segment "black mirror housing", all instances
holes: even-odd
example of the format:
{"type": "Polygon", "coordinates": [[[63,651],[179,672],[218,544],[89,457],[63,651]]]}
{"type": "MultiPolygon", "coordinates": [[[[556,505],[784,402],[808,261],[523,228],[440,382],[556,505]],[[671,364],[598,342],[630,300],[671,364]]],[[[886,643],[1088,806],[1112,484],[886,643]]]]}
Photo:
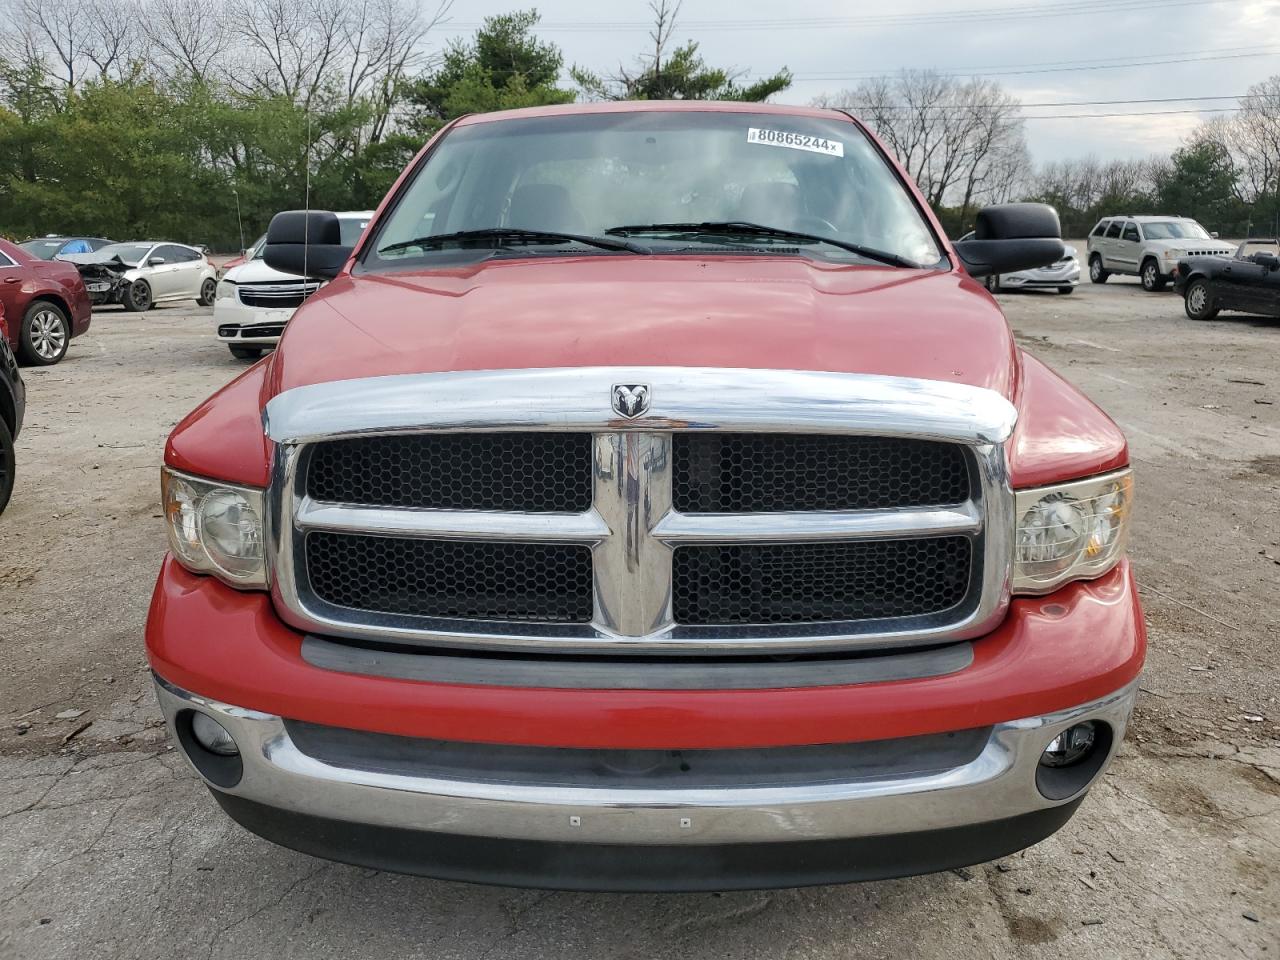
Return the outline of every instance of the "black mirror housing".
{"type": "Polygon", "coordinates": [[[290,274],[331,279],[337,275],[351,255],[353,248],[342,244],[340,223],[335,213],[324,211],[309,211],[295,210],[278,213],[272,218],[268,230],[263,259],[271,268],[290,274]]]}
{"type": "Polygon", "coordinates": [[[1261,253],[1254,256],[1254,262],[1259,265],[1264,267],[1270,271],[1275,271],[1280,269],[1280,257],[1273,254],[1261,253]]]}
{"type": "Polygon", "coordinates": [[[967,272],[976,278],[1047,266],[1064,257],[1065,247],[1061,239],[1061,226],[1056,210],[1049,205],[1034,203],[1015,203],[986,207],[977,214],[973,239],[955,242],[953,246],[967,272]]]}

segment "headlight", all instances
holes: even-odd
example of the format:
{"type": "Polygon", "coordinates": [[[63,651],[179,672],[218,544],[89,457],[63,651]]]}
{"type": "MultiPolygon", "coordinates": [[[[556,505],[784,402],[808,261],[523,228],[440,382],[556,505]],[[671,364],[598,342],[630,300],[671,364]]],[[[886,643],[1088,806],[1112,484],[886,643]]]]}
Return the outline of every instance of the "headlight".
{"type": "Polygon", "coordinates": [[[1165,260],[1175,260],[1181,258],[1185,252],[1180,250],[1167,250],[1162,253],[1165,260]]]}
{"type": "Polygon", "coordinates": [[[216,299],[233,298],[235,294],[235,290],[236,284],[226,280],[220,280],[217,285],[216,292],[216,299]]]}
{"type": "Polygon", "coordinates": [[[1086,480],[1017,492],[1013,589],[1016,594],[1045,594],[1069,580],[1099,576],[1117,563],[1125,548],[1133,494],[1131,470],[1125,470],[1086,480]]]}
{"type": "Polygon", "coordinates": [[[264,514],[263,490],[192,477],[166,468],[162,472],[162,497],[170,548],[176,559],[191,572],[213,575],[232,586],[245,589],[266,589],[267,583],[263,546],[264,540],[263,518],[264,514]]]}

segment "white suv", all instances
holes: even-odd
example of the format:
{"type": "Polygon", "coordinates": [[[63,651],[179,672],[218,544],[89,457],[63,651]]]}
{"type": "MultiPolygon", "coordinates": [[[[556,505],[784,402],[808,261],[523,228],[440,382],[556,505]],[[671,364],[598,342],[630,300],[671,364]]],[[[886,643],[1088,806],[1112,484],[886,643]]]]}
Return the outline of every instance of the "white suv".
{"type": "Polygon", "coordinates": [[[1179,259],[1184,257],[1232,255],[1235,248],[1218,241],[1197,222],[1191,218],[1155,216],[1124,216],[1103,218],[1089,234],[1087,245],[1090,278],[1093,283],[1104,283],[1111,274],[1138,275],[1144,289],[1152,292],[1161,290],[1170,279],[1179,259]]]}

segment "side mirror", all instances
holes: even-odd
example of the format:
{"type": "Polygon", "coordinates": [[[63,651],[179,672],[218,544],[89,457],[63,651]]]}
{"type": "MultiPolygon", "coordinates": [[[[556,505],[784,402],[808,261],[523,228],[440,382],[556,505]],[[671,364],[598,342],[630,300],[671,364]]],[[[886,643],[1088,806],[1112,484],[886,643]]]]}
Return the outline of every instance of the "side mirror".
{"type": "Polygon", "coordinates": [[[1280,257],[1274,254],[1262,253],[1254,255],[1254,262],[1259,265],[1264,267],[1270,271],[1280,270],[1280,257]]]}
{"type": "Polygon", "coordinates": [[[331,279],[337,275],[351,255],[354,247],[342,245],[340,224],[336,214],[326,211],[295,211],[278,212],[271,220],[266,239],[264,259],[269,267],[290,274],[331,279]]]}
{"type": "Polygon", "coordinates": [[[1219,239],[1219,233],[1215,231],[1214,231],[1209,234],[1212,239],[1219,239]]]}
{"type": "Polygon", "coordinates": [[[156,256],[148,258],[147,264],[150,266],[154,266],[163,265],[166,261],[165,257],[156,256]]]}
{"type": "Polygon", "coordinates": [[[953,248],[970,275],[976,278],[1025,270],[1050,265],[1066,255],[1058,215],[1052,206],[1035,203],[1014,203],[986,207],[977,214],[973,239],[954,242],[953,248]]]}

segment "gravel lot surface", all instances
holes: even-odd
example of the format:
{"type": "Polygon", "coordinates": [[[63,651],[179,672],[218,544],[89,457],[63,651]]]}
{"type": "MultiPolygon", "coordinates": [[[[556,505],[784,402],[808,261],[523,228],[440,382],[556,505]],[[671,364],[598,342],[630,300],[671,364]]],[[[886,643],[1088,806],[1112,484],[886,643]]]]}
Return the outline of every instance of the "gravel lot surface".
{"type": "Polygon", "coordinates": [[[106,309],[58,367],[25,371],[31,396],[27,424],[18,446],[19,480],[0,534],[0,958],[461,957],[516,958],[641,957],[1187,958],[1280,957],[1280,602],[1280,322],[1229,316],[1205,325],[1187,320],[1175,295],[1145,295],[1134,281],[1114,280],[1067,296],[1037,293],[1000,296],[1021,343],[1079,384],[1123,425],[1131,441],[1139,495],[1132,550],[1150,624],[1151,651],[1134,726],[1116,764],[1061,833],[1022,855],[963,871],[883,883],[735,895],[598,896],[484,888],[404,877],[318,861],[256,839],[226,819],[165,738],[140,641],[147,603],[163,548],[157,473],[167,430],[194,404],[245,367],[213,340],[210,310],[170,306],[139,316],[106,309]]]}

